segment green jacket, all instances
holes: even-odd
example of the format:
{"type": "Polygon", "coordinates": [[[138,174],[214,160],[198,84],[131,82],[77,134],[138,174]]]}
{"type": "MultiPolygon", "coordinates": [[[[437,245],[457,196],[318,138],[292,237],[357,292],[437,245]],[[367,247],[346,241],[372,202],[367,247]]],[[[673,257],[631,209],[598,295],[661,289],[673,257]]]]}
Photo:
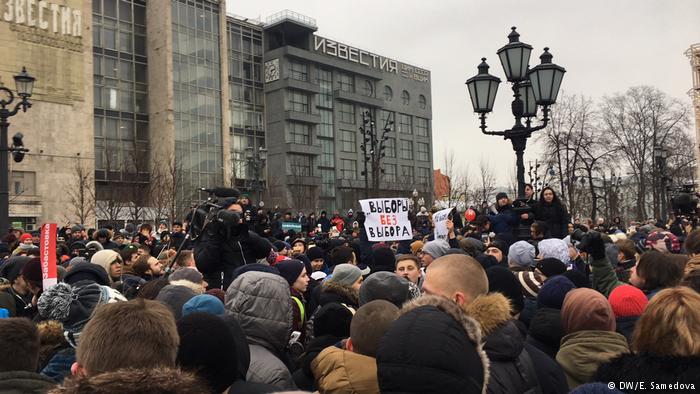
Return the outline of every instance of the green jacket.
{"type": "Polygon", "coordinates": [[[628,343],[624,336],[616,332],[592,330],[585,330],[566,335],[562,339],[560,349],[556,356],[556,360],[564,370],[570,390],[593,380],[599,366],[622,354],[629,353],[628,343]]]}
{"type": "Polygon", "coordinates": [[[607,299],[614,288],[626,283],[619,280],[612,266],[606,257],[603,258],[598,260],[593,260],[591,264],[592,270],[592,284],[593,288],[603,294],[607,299]]]}

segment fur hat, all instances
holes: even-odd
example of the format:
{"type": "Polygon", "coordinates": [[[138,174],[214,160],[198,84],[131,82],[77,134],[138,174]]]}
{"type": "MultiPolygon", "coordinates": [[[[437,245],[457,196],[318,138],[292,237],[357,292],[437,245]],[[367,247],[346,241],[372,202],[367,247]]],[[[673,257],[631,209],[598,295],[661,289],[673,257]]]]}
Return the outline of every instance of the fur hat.
{"type": "Polygon", "coordinates": [[[547,280],[537,294],[537,304],[538,308],[544,307],[557,309],[561,309],[565,297],[568,292],[576,288],[576,285],[567,278],[563,276],[557,276],[547,280]]]}
{"type": "Polygon", "coordinates": [[[411,296],[408,281],[392,272],[383,271],[371,274],[367,278],[361,285],[359,293],[359,300],[360,306],[369,302],[380,299],[388,301],[400,308],[405,302],[410,300],[411,296]]]}
{"type": "Polygon", "coordinates": [[[413,242],[410,245],[411,252],[413,255],[417,255],[418,251],[422,250],[424,244],[422,241],[418,240],[413,242]]]}

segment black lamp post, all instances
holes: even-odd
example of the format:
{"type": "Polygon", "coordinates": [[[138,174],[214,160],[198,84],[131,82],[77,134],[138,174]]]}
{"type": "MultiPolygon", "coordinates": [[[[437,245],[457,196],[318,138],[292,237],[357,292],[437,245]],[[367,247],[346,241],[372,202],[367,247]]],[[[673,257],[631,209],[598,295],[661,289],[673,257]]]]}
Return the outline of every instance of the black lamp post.
{"type": "Polygon", "coordinates": [[[7,120],[18,113],[20,109],[24,112],[32,105],[28,98],[32,95],[35,78],[28,74],[24,66],[21,72],[13,77],[16,84],[17,96],[21,99],[12,109],[11,104],[15,101],[15,96],[11,89],[0,85],[0,234],[4,234],[10,229],[9,216],[9,173],[8,152],[12,152],[14,156],[15,161],[21,162],[24,152],[29,151],[22,146],[22,133],[17,133],[13,138],[13,146],[8,148],[8,129],[10,124],[7,120]]]}
{"type": "Polygon", "coordinates": [[[252,181],[252,185],[251,189],[256,191],[258,205],[261,201],[261,194],[263,187],[263,183],[260,178],[263,167],[264,168],[267,157],[267,149],[261,146],[257,151],[251,146],[249,146],[245,149],[246,153],[246,158],[247,164],[253,171],[254,178],[252,181]]]}
{"type": "Polygon", "coordinates": [[[497,51],[508,82],[513,84],[512,88],[514,99],[511,105],[512,112],[515,118],[515,124],[511,129],[500,131],[487,131],[486,120],[486,114],[492,111],[500,79],[488,73],[489,66],[486,62],[486,58],[482,58],[482,62],[478,67],[479,73],[466,82],[474,111],[480,114],[482,132],[487,135],[497,135],[510,140],[517,157],[518,198],[524,198],[524,171],[523,156],[527,141],[533,132],[545,128],[549,121],[549,106],[555,103],[563,77],[565,69],[551,62],[552,56],[549,52],[549,48],[544,47],[544,52],[540,57],[541,63],[530,70],[528,65],[532,47],[519,41],[519,35],[516,31],[516,27],[512,27],[512,32],[508,35],[509,43],[504,46],[497,51]],[[537,115],[538,106],[542,106],[543,117],[539,126],[531,127],[531,119],[537,115]]]}
{"type": "Polygon", "coordinates": [[[362,144],[360,145],[364,160],[364,170],[362,171],[365,181],[365,198],[369,198],[369,173],[371,170],[372,186],[372,193],[374,197],[378,197],[380,176],[384,171],[381,167],[381,160],[386,156],[385,149],[385,144],[389,137],[388,135],[394,122],[387,117],[381,136],[379,136],[371,111],[365,111],[362,115],[363,124],[359,129],[363,138],[362,144]]]}
{"type": "Polygon", "coordinates": [[[658,169],[659,176],[658,177],[658,192],[660,203],[660,215],[662,220],[667,220],[668,216],[667,208],[668,210],[667,194],[668,182],[667,167],[666,163],[667,159],[667,150],[663,147],[658,145],[653,147],[653,153],[658,169]]]}

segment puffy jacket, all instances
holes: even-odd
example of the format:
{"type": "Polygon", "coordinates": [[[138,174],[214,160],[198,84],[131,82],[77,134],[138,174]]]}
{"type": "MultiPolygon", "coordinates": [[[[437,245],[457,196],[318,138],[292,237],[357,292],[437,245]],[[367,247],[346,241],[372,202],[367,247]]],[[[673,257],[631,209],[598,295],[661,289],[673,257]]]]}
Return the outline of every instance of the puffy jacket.
{"type": "Polygon", "coordinates": [[[311,365],[320,392],[326,394],[366,394],[379,393],[376,362],[374,358],[333,347],[328,347],[315,358],[311,365]]]}
{"type": "Polygon", "coordinates": [[[291,389],[295,388],[290,372],[284,361],[287,357],[285,352],[290,338],[292,327],[292,308],[289,292],[289,285],[281,276],[265,272],[249,271],[236,278],[226,292],[226,310],[236,318],[244,332],[250,349],[250,363],[246,380],[250,382],[270,384],[282,389],[291,389]]]}
{"type": "Polygon", "coordinates": [[[618,332],[594,330],[585,330],[566,335],[562,340],[561,347],[555,358],[565,372],[568,384],[571,390],[581,385],[592,381],[599,366],[623,354],[630,353],[626,338],[618,332]]]}
{"type": "Polygon", "coordinates": [[[537,310],[530,322],[527,340],[528,343],[536,347],[553,359],[555,358],[560,346],[561,340],[564,334],[561,322],[561,311],[558,309],[542,307],[537,310]]]}
{"type": "Polygon", "coordinates": [[[566,379],[560,367],[548,356],[533,346],[526,344],[524,329],[520,327],[518,322],[512,319],[510,302],[501,293],[494,293],[478,297],[470,304],[465,307],[466,313],[480,323],[485,339],[484,349],[490,361],[490,375],[487,392],[496,394],[505,393],[568,393],[566,379]]]}
{"type": "Polygon", "coordinates": [[[667,392],[697,392],[700,387],[700,357],[686,357],[658,356],[650,354],[625,354],[601,365],[597,372],[595,380],[603,382],[645,382],[645,387],[627,388],[625,393],[647,392],[651,389],[667,392]],[[655,384],[684,384],[685,388],[673,387],[651,386],[651,381],[655,384]],[[694,388],[689,387],[694,384],[694,388]]]}
{"type": "Polygon", "coordinates": [[[244,227],[244,231],[239,235],[226,240],[219,234],[214,232],[204,232],[194,245],[194,253],[197,269],[204,274],[210,288],[220,288],[227,289],[231,282],[234,269],[243,265],[254,263],[259,259],[268,257],[272,248],[270,242],[244,227]],[[219,274],[224,271],[223,283],[219,274]]]}

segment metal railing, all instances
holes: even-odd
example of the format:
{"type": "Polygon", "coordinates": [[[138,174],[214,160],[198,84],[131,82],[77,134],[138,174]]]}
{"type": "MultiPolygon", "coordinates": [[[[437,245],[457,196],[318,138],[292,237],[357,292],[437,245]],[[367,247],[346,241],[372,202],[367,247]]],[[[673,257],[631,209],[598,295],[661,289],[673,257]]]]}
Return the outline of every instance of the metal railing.
{"type": "Polygon", "coordinates": [[[266,20],[266,24],[269,25],[279,22],[286,19],[292,20],[303,24],[310,27],[317,28],[316,21],[315,19],[301,14],[287,9],[276,13],[270,16],[266,20]]]}

